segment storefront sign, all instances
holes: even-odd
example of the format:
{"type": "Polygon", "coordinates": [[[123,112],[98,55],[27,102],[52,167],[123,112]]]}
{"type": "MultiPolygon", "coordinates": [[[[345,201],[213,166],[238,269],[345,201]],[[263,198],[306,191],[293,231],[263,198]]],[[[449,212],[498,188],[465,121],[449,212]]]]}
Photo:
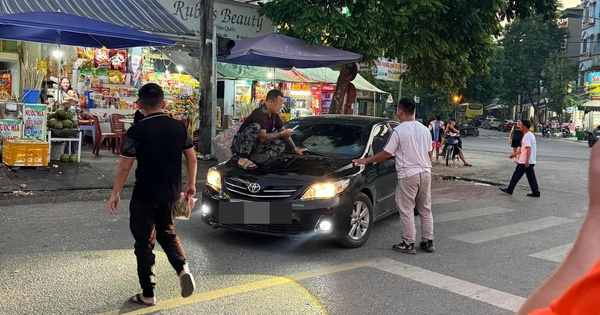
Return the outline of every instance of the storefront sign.
{"type": "Polygon", "coordinates": [[[21,138],[22,132],[22,125],[21,120],[15,119],[0,119],[0,143],[5,139],[15,140],[21,138]]]}
{"type": "Polygon", "coordinates": [[[588,84],[590,99],[593,100],[600,100],[600,72],[590,72],[592,73],[588,73],[588,84]]]}
{"type": "MultiPolygon", "coordinates": [[[[260,16],[257,11],[258,6],[245,4],[224,0],[219,0],[214,2],[214,11],[212,16],[217,30],[217,35],[235,40],[272,34],[275,29],[272,22],[264,17],[260,16]]],[[[200,19],[203,13],[203,9],[199,0],[159,0],[159,3],[171,14],[188,27],[190,31],[195,33],[199,31],[200,25],[200,19]]]]}
{"type": "Polygon", "coordinates": [[[41,140],[45,140],[46,134],[46,105],[31,105],[27,104],[24,106],[23,123],[24,121],[23,132],[23,138],[32,138],[41,140]]]}
{"type": "Polygon", "coordinates": [[[384,59],[379,59],[376,63],[372,70],[374,75],[376,79],[388,81],[394,81],[399,82],[400,78],[400,75],[406,71],[406,66],[400,63],[388,61],[384,59]]]}

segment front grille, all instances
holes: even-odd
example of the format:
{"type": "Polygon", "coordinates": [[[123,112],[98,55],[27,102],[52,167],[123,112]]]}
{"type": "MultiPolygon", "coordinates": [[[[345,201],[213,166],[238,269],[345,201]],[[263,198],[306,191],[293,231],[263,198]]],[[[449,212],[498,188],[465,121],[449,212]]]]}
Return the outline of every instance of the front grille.
{"type": "Polygon", "coordinates": [[[292,224],[257,224],[240,224],[222,225],[226,227],[229,226],[233,228],[241,229],[251,231],[267,233],[282,234],[291,235],[302,234],[301,227],[298,221],[294,220],[292,224]]]}
{"type": "Polygon", "coordinates": [[[261,187],[259,191],[253,192],[249,190],[248,185],[253,183],[235,178],[227,178],[225,181],[227,191],[233,198],[238,197],[242,199],[263,200],[276,200],[289,198],[301,188],[301,186],[267,186],[263,188],[261,187]]]}

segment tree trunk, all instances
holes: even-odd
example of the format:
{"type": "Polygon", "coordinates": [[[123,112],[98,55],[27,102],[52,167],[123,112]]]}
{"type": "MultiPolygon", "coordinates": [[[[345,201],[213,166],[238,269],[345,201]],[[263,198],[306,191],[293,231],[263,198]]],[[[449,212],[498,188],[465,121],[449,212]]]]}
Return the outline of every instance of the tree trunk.
{"type": "Polygon", "coordinates": [[[329,110],[329,114],[343,114],[345,111],[345,106],[344,102],[348,89],[348,85],[351,81],[352,75],[351,71],[352,67],[347,65],[341,67],[339,76],[337,80],[336,87],[331,104],[329,110]]]}
{"type": "Polygon", "coordinates": [[[213,44],[206,40],[212,40],[213,34],[213,19],[211,15],[214,5],[214,0],[201,0],[201,4],[203,11],[208,13],[202,16],[200,21],[201,25],[200,36],[201,57],[200,62],[200,99],[199,103],[200,111],[200,130],[198,150],[201,154],[209,155],[211,151],[212,122],[214,118],[213,115],[212,82],[213,44]]]}

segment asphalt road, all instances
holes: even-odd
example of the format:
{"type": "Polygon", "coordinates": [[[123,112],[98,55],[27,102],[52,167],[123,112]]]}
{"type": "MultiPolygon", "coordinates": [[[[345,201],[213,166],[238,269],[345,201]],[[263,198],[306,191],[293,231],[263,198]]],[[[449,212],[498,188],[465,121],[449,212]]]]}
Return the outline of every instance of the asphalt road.
{"type": "Polygon", "coordinates": [[[450,178],[463,178],[467,180],[436,180],[433,185],[433,205],[437,253],[432,254],[421,252],[412,256],[392,251],[390,246],[400,242],[398,217],[394,215],[376,223],[370,239],[363,247],[351,250],[338,248],[328,243],[257,236],[211,228],[202,223],[196,213],[189,221],[177,221],[177,230],[183,241],[199,289],[191,298],[178,298],[178,282],[163,252],[157,245],[157,305],[150,308],[136,307],[125,301],[138,291],[133,245],[128,226],[127,200],[123,200],[117,216],[107,215],[105,200],[107,192],[102,190],[67,192],[27,196],[0,196],[0,302],[0,314],[345,314],[512,314],[532,291],[556,268],[574,239],[586,212],[587,165],[590,149],[584,144],[566,140],[538,139],[538,163],[536,167],[543,197],[538,199],[526,197],[526,179],[512,197],[500,193],[497,186],[508,181],[515,164],[506,157],[510,152],[505,133],[483,130],[478,138],[464,138],[465,154],[474,167],[436,165],[433,173],[450,178]]]}

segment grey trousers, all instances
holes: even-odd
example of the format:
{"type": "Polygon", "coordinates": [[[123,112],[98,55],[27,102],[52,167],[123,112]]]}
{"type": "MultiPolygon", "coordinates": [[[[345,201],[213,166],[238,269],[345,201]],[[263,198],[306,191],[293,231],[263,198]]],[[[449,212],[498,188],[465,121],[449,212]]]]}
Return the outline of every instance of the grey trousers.
{"type": "Polygon", "coordinates": [[[433,240],[433,218],[431,210],[431,173],[427,172],[423,172],[418,174],[404,178],[399,179],[396,190],[396,202],[400,212],[400,222],[402,238],[407,244],[411,244],[415,242],[416,236],[416,231],[414,215],[414,209],[417,208],[421,222],[421,236],[423,241],[433,240]]]}

